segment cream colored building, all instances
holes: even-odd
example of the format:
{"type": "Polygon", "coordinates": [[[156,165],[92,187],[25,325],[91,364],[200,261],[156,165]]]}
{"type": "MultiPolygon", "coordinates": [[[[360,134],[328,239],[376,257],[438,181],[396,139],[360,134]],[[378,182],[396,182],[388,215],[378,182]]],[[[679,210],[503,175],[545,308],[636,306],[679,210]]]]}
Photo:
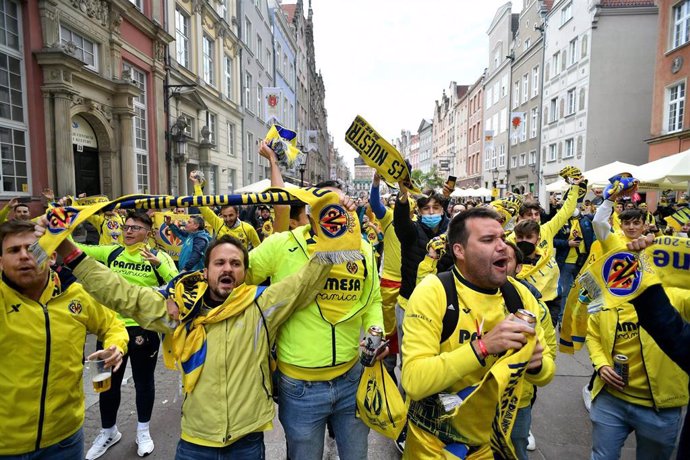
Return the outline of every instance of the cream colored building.
{"type": "Polygon", "coordinates": [[[235,0],[214,1],[178,0],[168,2],[167,21],[168,32],[175,40],[169,47],[170,74],[165,89],[169,118],[169,134],[168,154],[172,193],[183,195],[190,193],[189,172],[197,169],[204,172],[207,183],[205,192],[210,194],[230,192],[244,185],[242,178],[242,124],[243,110],[240,103],[241,92],[240,79],[240,49],[242,45],[238,37],[237,5],[235,0]]]}

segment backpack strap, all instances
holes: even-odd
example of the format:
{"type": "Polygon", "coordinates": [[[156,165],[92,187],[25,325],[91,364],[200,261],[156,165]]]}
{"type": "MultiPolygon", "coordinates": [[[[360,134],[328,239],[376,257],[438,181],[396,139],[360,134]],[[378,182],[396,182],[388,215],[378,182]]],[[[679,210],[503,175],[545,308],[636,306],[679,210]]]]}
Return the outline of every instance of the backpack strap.
{"type": "Polygon", "coordinates": [[[521,298],[517,290],[513,284],[507,281],[499,288],[503,297],[507,308],[510,313],[514,313],[518,310],[523,308],[523,303],[521,298]]]}
{"type": "Polygon", "coordinates": [[[119,246],[115,249],[108,255],[107,260],[106,266],[110,268],[112,264],[116,259],[124,250],[124,246],[119,246]]]}
{"type": "MultiPolygon", "coordinates": [[[[167,283],[159,273],[157,269],[157,267],[152,264],[151,264],[153,271],[153,272],[156,277],[158,284],[158,286],[165,286],[167,283]]],[[[150,252],[155,256],[158,254],[158,249],[154,248],[152,248],[150,252]]]]}
{"type": "Polygon", "coordinates": [[[442,334],[441,332],[440,344],[450,338],[457,325],[459,317],[459,311],[457,294],[454,276],[452,271],[446,271],[437,274],[445,290],[447,304],[443,319],[442,334]]]}

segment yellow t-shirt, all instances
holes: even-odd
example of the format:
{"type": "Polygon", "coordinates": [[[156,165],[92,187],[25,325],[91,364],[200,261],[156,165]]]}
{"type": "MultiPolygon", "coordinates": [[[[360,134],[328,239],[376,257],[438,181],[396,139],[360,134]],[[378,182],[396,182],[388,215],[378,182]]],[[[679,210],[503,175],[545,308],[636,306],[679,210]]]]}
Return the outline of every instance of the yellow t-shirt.
{"type": "Polygon", "coordinates": [[[585,246],[579,221],[580,220],[576,218],[572,218],[570,221],[571,227],[569,238],[569,240],[573,240],[579,238],[581,240],[579,245],[577,248],[573,247],[569,248],[568,254],[566,258],[565,263],[571,264],[575,264],[577,260],[579,253],[585,253],[585,246]]]}
{"type": "Polygon", "coordinates": [[[650,407],[654,405],[647,377],[647,370],[640,355],[641,345],[639,337],[639,330],[638,319],[633,306],[629,303],[623,303],[618,308],[618,323],[616,329],[616,336],[613,351],[613,356],[620,354],[627,356],[629,365],[628,373],[629,377],[628,382],[623,391],[619,391],[610,386],[605,387],[609,393],[621,399],[634,404],[650,407]]]}
{"type": "Polygon", "coordinates": [[[394,281],[401,281],[401,250],[399,240],[394,230],[393,221],[393,212],[390,208],[386,208],[386,214],[379,220],[384,236],[384,245],[382,269],[382,278],[394,281]]]}

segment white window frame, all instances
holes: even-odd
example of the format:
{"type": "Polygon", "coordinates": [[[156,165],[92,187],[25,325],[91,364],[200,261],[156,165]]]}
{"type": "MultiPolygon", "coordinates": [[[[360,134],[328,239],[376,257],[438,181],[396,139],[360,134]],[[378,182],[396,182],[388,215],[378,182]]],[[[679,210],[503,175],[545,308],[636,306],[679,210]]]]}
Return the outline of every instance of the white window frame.
{"type": "Polygon", "coordinates": [[[567,91],[566,98],[566,116],[574,114],[576,111],[577,105],[576,88],[572,88],[567,91]]]}
{"type": "Polygon", "coordinates": [[[72,55],[86,64],[86,68],[97,72],[99,69],[99,48],[98,43],[71,28],[71,27],[64,24],[60,24],[60,39],[62,44],[72,43],[75,49],[72,55]],[[90,55],[94,63],[90,64],[86,57],[90,55]],[[89,51],[85,45],[89,45],[92,51],[89,51]]]}
{"type": "Polygon", "coordinates": [[[561,10],[560,21],[560,26],[562,26],[566,23],[571,19],[573,14],[572,11],[572,2],[570,2],[564,6],[561,10]]]}
{"type": "Polygon", "coordinates": [[[138,193],[149,193],[150,170],[148,150],[149,143],[148,138],[149,135],[147,121],[147,77],[145,72],[129,63],[125,62],[122,70],[131,72],[133,82],[137,85],[141,92],[139,96],[133,98],[133,106],[135,113],[132,123],[134,150],[136,165],[136,181],[138,193]]]}
{"type": "Polygon", "coordinates": [[[257,61],[263,66],[264,62],[263,61],[263,41],[260,35],[257,32],[256,39],[256,49],[257,61]]]}
{"type": "Polygon", "coordinates": [[[690,0],[686,0],[674,6],[672,12],[673,29],[672,36],[672,48],[676,48],[690,41],[690,0]]]}
{"type": "Polygon", "coordinates": [[[568,61],[568,67],[576,63],[577,61],[578,39],[576,36],[575,38],[570,41],[567,55],[568,61]]]}
{"type": "Polygon", "coordinates": [[[236,128],[234,124],[226,120],[226,133],[228,149],[228,153],[230,157],[236,157],[236,148],[235,144],[236,128]]]}
{"type": "Polygon", "coordinates": [[[176,61],[185,68],[190,68],[190,39],[189,39],[191,27],[191,19],[183,9],[176,6],[175,13],[176,55],[176,61]]]}
{"type": "Polygon", "coordinates": [[[531,120],[530,133],[530,139],[536,138],[538,134],[538,125],[539,127],[538,112],[539,108],[534,106],[531,110],[530,115],[531,120]]]}
{"type": "Polygon", "coordinates": [[[215,65],[215,40],[208,35],[204,34],[202,39],[203,47],[203,71],[204,81],[212,86],[216,86],[215,65]]]}
{"type": "Polygon", "coordinates": [[[519,156],[519,166],[521,167],[526,166],[527,156],[527,154],[525,153],[521,153],[519,156]]]}
{"type": "Polygon", "coordinates": [[[548,146],[548,154],[547,161],[550,162],[556,161],[557,157],[557,144],[553,143],[548,146]]]}
{"type": "Polygon", "coordinates": [[[224,54],[224,91],[227,97],[232,100],[234,91],[233,90],[233,60],[231,56],[224,54]]]}
{"type": "Polygon", "coordinates": [[[501,167],[505,167],[506,161],[506,145],[504,144],[500,144],[499,147],[498,162],[498,166],[501,167]]]}
{"type": "Polygon", "coordinates": [[[665,133],[670,133],[682,131],[685,113],[685,104],[687,97],[687,88],[686,79],[675,83],[667,87],[665,93],[664,120],[665,133]]]}
{"type": "Polygon", "coordinates": [[[517,157],[516,155],[512,155],[511,158],[511,169],[513,169],[517,168],[518,160],[517,162],[517,157]]]}
{"type": "Polygon", "coordinates": [[[247,145],[246,152],[246,159],[248,163],[252,163],[253,165],[254,159],[254,135],[251,131],[247,131],[246,136],[247,145]]]}
{"type": "Polygon", "coordinates": [[[528,164],[531,165],[536,163],[536,150],[531,150],[529,153],[528,164]]]}
{"type": "Polygon", "coordinates": [[[564,145],[563,158],[565,159],[569,158],[573,158],[575,154],[575,143],[574,138],[569,138],[565,140],[564,145]]]}
{"type": "Polygon", "coordinates": [[[522,78],[522,101],[521,101],[523,104],[527,102],[529,98],[529,76],[528,74],[524,74],[522,78]]]}
{"type": "Polygon", "coordinates": [[[245,44],[250,51],[250,52],[254,53],[253,40],[253,29],[252,22],[245,16],[244,39],[245,44]]]}
{"type": "Polygon", "coordinates": [[[209,130],[209,142],[215,144],[216,137],[217,133],[217,122],[218,118],[216,114],[207,110],[206,115],[206,125],[209,130]]]}
{"type": "Polygon", "coordinates": [[[556,77],[560,72],[560,60],[561,56],[560,50],[552,55],[552,64],[551,62],[552,70],[552,78],[556,77]]]}
{"type": "Polygon", "coordinates": [[[535,66],[532,70],[532,97],[535,97],[539,95],[540,77],[540,68],[539,66],[535,66]]]}
{"type": "Polygon", "coordinates": [[[257,109],[256,113],[262,121],[263,119],[264,121],[264,115],[263,92],[263,86],[259,83],[257,83],[256,92],[256,97],[257,109]]]}
{"type": "Polygon", "coordinates": [[[549,123],[557,122],[558,118],[558,98],[556,97],[557,98],[553,98],[550,100],[549,113],[549,123]]]}
{"type": "Polygon", "coordinates": [[[244,78],[245,86],[245,108],[254,114],[253,103],[253,99],[251,91],[253,84],[253,76],[247,71],[245,71],[245,80],[244,78]]]}
{"type": "Polygon", "coordinates": [[[520,104],[520,83],[521,82],[518,81],[514,82],[513,96],[512,107],[513,109],[517,108],[520,104]]]}

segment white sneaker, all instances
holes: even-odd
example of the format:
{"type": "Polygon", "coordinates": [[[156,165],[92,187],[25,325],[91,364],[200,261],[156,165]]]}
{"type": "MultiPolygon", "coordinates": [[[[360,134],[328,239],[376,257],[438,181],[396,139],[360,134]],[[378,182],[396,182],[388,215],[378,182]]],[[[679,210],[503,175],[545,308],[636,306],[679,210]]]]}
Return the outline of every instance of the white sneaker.
{"type": "Polygon", "coordinates": [[[528,437],[528,443],[526,449],[529,451],[535,451],[536,449],[536,442],[534,437],[530,429],[528,437]]]}
{"type": "Polygon", "coordinates": [[[588,387],[588,385],[585,385],[582,390],[582,395],[585,407],[588,412],[590,411],[591,405],[591,393],[588,387]]]}
{"type": "Polygon", "coordinates": [[[140,457],[148,456],[154,449],[154,444],[148,430],[138,430],[137,432],[136,443],[138,447],[137,452],[140,457]]]}
{"type": "Polygon", "coordinates": [[[99,434],[94,441],[91,447],[84,458],[87,460],[94,460],[104,455],[109,448],[120,440],[122,436],[118,430],[115,434],[108,434],[105,429],[101,429],[99,434]]]}

